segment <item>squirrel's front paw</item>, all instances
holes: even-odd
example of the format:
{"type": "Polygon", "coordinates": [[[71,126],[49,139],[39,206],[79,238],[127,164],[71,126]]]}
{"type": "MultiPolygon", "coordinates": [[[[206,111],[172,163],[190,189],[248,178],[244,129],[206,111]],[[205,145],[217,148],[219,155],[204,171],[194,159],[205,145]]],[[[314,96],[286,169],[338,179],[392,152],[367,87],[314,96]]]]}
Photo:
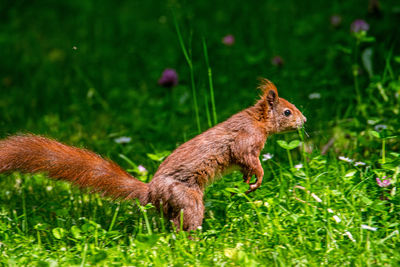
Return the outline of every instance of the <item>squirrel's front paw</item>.
{"type": "Polygon", "coordinates": [[[255,183],[249,184],[249,188],[246,192],[246,194],[247,194],[254,191],[260,187],[262,182],[262,176],[261,178],[257,178],[257,181],[255,183]]]}

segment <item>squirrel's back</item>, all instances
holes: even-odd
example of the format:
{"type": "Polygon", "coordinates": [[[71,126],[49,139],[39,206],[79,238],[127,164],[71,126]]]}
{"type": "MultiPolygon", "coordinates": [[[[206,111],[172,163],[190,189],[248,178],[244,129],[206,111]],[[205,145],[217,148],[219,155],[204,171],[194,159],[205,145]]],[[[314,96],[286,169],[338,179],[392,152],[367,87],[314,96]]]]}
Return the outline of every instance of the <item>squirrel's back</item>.
{"type": "Polygon", "coordinates": [[[236,141],[237,135],[247,132],[251,134],[252,138],[249,142],[259,143],[263,145],[266,137],[261,130],[254,126],[254,121],[250,112],[246,109],[232,116],[228,119],[211,128],[181,145],[175,150],[162,162],[154,176],[153,181],[169,179],[179,181],[183,181],[189,185],[198,185],[201,189],[215,180],[214,179],[230,172],[230,171],[238,169],[235,162],[232,157],[232,147],[236,141]]]}

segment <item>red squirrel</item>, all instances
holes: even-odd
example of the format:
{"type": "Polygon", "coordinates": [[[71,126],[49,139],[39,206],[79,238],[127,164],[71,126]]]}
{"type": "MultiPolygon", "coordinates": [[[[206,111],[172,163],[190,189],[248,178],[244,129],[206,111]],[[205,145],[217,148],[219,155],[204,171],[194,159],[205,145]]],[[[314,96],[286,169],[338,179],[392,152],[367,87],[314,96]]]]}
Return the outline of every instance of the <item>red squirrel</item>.
{"type": "Polygon", "coordinates": [[[179,230],[181,211],[183,211],[183,229],[187,231],[195,230],[202,225],[204,211],[203,194],[205,187],[215,179],[233,169],[239,169],[243,174],[244,182],[250,185],[247,193],[258,189],[262,182],[264,172],[259,159],[260,153],[269,135],[298,129],[306,122],[306,118],[295,106],[279,96],[276,87],[269,81],[265,79],[261,84],[260,88],[262,92],[261,98],[252,106],[236,114],[181,145],[176,149],[162,162],[151,181],[147,184],[136,179],[122,169],[116,164],[90,151],[65,145],[53,140],[44,137],[32,135],[16,135],[0,140],[0,173],[18,170],[25,173],[33,173],[42,172],[55,179],[66,180],[80,187],[89,187],[95,191],[114,198],[129,199],[138,199],[141,205],[151,203],[165,214],[175,225],[179,230]],[[254,174],[257,182],[250,184],[250,180],[254,174]]]}

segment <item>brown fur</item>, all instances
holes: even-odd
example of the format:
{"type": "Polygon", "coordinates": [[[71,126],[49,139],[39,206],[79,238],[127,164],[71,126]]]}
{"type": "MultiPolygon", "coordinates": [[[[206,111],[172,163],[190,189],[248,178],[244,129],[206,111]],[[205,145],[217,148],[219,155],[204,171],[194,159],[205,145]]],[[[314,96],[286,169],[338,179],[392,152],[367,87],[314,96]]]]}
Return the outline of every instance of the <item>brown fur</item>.
{"type": "Polygon", "coordinates": [[[189,231],[201,226],[204,212],[203,195],[205,186],[234,167],[239,168],[243,174],[244,182],[248,183],[254,174],[257,179],[254,184],[250,184],[248,192],[254,191],[261,185],[264,172],[260,162],[259,156],[268,136],[275,133],[293,130],[302,126],[306,119],[296,107],[284,99],[278,97],[278,93],[274,85],[267,80],[263,80],[261,87],[263,94],[255,105],[236,114],[227,120],[213,127],[178,147],[159,167],[150,183],[146,184],[132,177],[113,162],[104,159],[92,152],[64,145],[56,141],[33,135],[23,135],[13,136],[0,141],[0,173],[18,170],[31,173],[44,172],[53,178],[67,180],[81,187],[89,187],[96,191],[115,198],[132,199],[138,199],[142,205],[152,202],[158,209],[162,206],[164,214],[174,222],[179,230],[181,209],[183,212],[183,229],[189,231]],[[285,116],[284,112],[288,109],[292,112],[290,116],[285,116]]]}

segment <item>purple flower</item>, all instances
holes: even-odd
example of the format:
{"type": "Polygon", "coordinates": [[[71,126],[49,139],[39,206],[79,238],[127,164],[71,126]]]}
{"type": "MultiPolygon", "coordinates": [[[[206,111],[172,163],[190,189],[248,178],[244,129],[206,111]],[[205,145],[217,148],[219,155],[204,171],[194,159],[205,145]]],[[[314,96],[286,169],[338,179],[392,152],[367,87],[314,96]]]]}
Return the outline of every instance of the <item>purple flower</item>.
{"type": "Polygon", "coordinates": [[[222,43],[227,46],[231,46],[234,45],[235,41],[235,39],[233,35],[229,34],[222,38],[222,43]]]}
{"type": "Polygon", "coordinates": [[[385,176],[381,178],[383,179],[381,181],[381,179],[377,177],[376,180],[379,187],[389,187],[387,186],[391,185],[391,178],[384,179],[387,177],[385,176]]]}
{"type": "Polygon", "coordinates": [[[159,85],[170,88],[171,87],[176,86],[178,83],[178,77],[177,73],[174,69],[170,69],[168,68],[164,70],[158,82],[159,84],[159,85]]]}
{"type": "Polygon", "coordinates": [[[271,63],[272,65],[280,67],[281,66],[284,64],[284,59],[283,61],[282,57],[278,56],[276,56],[271,59],[271,63]]]}
{"type": "Polygon", "coordinates": [[[333,27],[337,27],[341,24],[342,20],[342,17],[339,15],[332,15],[330,18],[330,22],[333,27]]]}
{"type": "Polygon", "coordinates": [[[361,19],[356,19],[351,25],[351,32],[356,33],[358,33],[362,31],[368,31],[369,29],[369,24],[365,21],[361,19]]]}

